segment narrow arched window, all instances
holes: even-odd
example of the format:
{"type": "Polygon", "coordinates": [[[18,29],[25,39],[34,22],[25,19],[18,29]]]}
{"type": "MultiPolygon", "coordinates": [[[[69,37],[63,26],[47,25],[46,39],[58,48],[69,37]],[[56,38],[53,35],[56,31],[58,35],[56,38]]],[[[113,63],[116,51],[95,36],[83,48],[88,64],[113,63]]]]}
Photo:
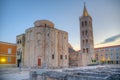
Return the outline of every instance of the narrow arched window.
{"type": "Polygon", "coordinates": [[[86,44],[88,44],[88,39],[86,39],[86,44]]]}
{"type": "Polygon", "coordinates": [[[17,44],[19,44],[19,40],[17,40],[17,44]]]}
{"type": "Polygon", "coordinates": [[[84,31],[82,31],[82,36],[84,36],[84,31]]]}
{"type": "Polygon", "coordinates": [[[63,59],[63,55],[60,55],[60,59],[63,59]]]}
{"type": "Polygon", "coordinates": [[[84,39],[83,41],[83,46],[84,44],[84,39]]]}
{"type": "Polygon", "coordinates": [[[48,35],[49,37],[49,32],[48,35]]]}
{"type": "Polygon", "coordinates": [[[54,59],[54,54],[52,54],[52,59],[54,59]]]}
{"type": "Polygon", "coordinates": [[[85,49],[83,49],[83,53],[85,53],[85,49]]]}
{"type": "Polygon", "coordinates": [[[87,47],[86,50],[87,54],[89,51],[89,49],[87,47]]]}

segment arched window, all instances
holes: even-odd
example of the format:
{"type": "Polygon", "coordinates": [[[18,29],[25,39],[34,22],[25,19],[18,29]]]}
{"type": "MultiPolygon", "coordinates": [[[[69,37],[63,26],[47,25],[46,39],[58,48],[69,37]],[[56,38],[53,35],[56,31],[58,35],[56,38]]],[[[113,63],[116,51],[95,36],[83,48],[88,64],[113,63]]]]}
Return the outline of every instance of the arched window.
{"type": "Polygon", "coordinates": [[[52,54],[52,59],[54,59],[54,54],[52,54]]]}
{"type": "Polygon", "coordinates": [[[86,39],[86,44],[88,44],[88,39],[86,39]]]}
{"type": "Polygon", "coordinates": [[[84,44],[84,39],[83,41],[83,46],[84,44]]]}
{"type": "Polygon", "coordinates": [[[60,55],[60,59],[63,59],[63,55],[60,55]]]}
{"type": "Polygon", "coordinates": [[[82,31],[82,36],[84,36],[84,31],[82,31]]]}
{"type": "Polygon", "coordinates": [[[17,40],[17,44],[19,44],[19,40],[17,40]]]}
{"type": "Polygon", "coordinates": [[[87,21],[85,21],[85,26],[87,26],[87,21]]]}
{"type": "Polygon", "coordinates": [[[85,49],[83,47],[83,53],[85,53],[85,49]]]}
{"type": "Polygon", "coordinates": [[[48,35],[49,37],[49,32],[48,35]]]}
{"type": "Polygon", "coordinates": [[[89,49],[87,47],[86,50],[87,54],[89,51],[89,49]]]}

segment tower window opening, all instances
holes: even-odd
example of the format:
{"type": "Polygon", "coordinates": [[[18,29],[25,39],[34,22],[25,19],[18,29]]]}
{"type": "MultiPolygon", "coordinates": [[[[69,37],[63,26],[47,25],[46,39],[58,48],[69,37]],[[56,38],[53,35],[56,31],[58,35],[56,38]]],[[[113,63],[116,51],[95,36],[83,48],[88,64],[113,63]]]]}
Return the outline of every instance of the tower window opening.
{"type": "Polygon", "coordinates": [[[17,44],[19,44],[19,40],[18,39],[17,44]]]}
{"type": "Polygon", "coordinates": [[[82,35],[84,36],[84,31],[82,31],[82,35]]]}
{"type": "Polygon", "coordinates": [[[83,46],[84,44],[84,39],[83,41],[83,46]]]}
{"type": "Polygon", "coordinates": [[[86,44],[88,44],[88,39],[86,39],[86,44]]]}
{"type": "Polygon", "coordinates": [[[89,49],[87,47],[86,50],[87,54],[89,51],[89,49]]]}
{"type": "Polygon", "coordinates": [[[83,53],[85,53],[85,49],[83,49],[83,53]]]}
{"type": "Polygon", "coordinates": [[[60,59],[63,59],[63,55],[60,55],[60,59]]]}
{"type": "Polygon", "coordinates": [[[48,35],[49,37],[49,32],[48,35]]]}
{"type": "Polygon", "coordinates": [[[54,59],[54,54],[52,54],[52,59],[54,59]]]}

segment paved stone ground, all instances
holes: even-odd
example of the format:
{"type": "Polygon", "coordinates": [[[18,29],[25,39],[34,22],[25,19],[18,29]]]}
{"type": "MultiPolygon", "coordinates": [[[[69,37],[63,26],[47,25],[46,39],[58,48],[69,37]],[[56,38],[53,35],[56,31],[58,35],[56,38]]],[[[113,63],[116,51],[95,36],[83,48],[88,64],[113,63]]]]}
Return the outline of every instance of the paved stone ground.
{"type": "Polygon", "coordinates": [[[0,80],[28,80],[29,78],[29,70],[23,69],[22,71],[18,68],[5,68],[3,69],[4,68],[0,69],[0,80]]]}

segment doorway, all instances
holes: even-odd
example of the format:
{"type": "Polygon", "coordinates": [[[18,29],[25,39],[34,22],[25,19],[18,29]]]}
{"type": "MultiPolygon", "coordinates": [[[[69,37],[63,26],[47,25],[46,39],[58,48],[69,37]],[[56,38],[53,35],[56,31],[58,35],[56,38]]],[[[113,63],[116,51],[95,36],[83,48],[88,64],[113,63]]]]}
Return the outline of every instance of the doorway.
{"type": "Polygon", "coordinates": [[[41,66],[41,60],[42,59],[38,58],[38,66],[41,66]]]}

